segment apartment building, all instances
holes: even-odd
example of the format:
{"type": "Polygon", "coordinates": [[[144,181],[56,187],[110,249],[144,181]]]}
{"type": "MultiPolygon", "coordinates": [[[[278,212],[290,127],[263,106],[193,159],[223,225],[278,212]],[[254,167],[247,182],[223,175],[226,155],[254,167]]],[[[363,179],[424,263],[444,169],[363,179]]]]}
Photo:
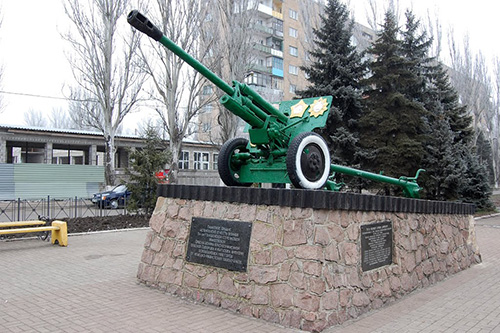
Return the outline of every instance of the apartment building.
{"type": "MultiPolygon", "coordinates": [[[[252,61],[248,67],[244,82],[268,101],[272,103],[293,99],[297,90],[304,89],[307,84],[307,80],[303,72],[300,68],[307,59],[307,50],[312,40],[311,35],[311,24],[318,22],[321,5],[321,1],[311,0],[302,1],[294,0],[262,0],[257,3],[252,1],[248,1],[248,9],[253,11],[253,23],[248,28],[252,30],[253,38],[252,61]]],[[[197,140],[202,141],[211,141],[221,143],[217,134],[220,129],[217,122],[220,104],[217,102],[206,105],[198,118],[198,131],[197,140]]],[[[216,88],[208,84],[204,87],[202,98],[210,96],[216,88]]],[[[241,128],[245,125],[240,123],[241,128]]]]}
{"type": "MultiPolygon", "coordinates": [[[[252,60],[248,67],[244,82],[269,102],[274,103],[294,99],[297,91],[304,90],[308,86],[307,76],[301,68],[311,60],[308,53],[314,46],[314,37],[313,28],[320,27],[321,21],[320,16],[324,11],[324,1],[316,0],[262,0],[258,2],[247,0],[248,10],[253,11],[252,23],[248,28],[252,30],[253,38],[252,60]]],[[[220,127],[217,120],[220,106],[217,100],[204,107],[198,118],[198,125],[197,140],[221,144],[219,135],[220,127]]],[[[372,30],[359,24],[354,24],[352,43],[361,51],[366,49],[376,38],[376,33],[372,30]]],[[[209,98],[217,88],[208,83],[203,89],[202,98],[209,98]]],[[[244,136],[242,132],[245,124],[241,120],[239,134],[244,136]]]]}

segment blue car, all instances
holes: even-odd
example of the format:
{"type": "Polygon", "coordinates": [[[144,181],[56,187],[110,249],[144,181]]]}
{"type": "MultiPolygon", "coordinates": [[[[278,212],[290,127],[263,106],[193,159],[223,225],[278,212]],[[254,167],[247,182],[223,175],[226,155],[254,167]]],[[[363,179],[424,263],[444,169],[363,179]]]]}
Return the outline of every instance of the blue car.
{"type": "Polygon", "coordinates": [[[96,206],[103,208],[111,208],[116,209],[121,206],[121,207],[125,206],[125,205],[128,200],[130,196],[130,192],[125,185],[118,185],[110,191],[99,193],[94,194],[91,200],[96,206]]]}

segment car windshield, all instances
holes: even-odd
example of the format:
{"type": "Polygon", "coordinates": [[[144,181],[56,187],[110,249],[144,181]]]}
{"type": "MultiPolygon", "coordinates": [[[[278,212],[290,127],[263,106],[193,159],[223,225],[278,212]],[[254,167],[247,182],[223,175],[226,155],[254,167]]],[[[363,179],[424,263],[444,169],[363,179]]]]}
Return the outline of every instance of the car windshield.
{"type": "Polygon", "coordinates": [[[125,185],[120,185],[116,187],[111,191],[114,192],[125,192],[127,189],[125,185]]]}

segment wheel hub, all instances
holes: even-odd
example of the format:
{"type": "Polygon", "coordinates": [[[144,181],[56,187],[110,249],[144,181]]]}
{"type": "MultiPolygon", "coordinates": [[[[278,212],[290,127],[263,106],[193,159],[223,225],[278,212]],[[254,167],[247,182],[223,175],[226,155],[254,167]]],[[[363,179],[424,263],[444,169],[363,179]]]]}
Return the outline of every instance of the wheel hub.
{"type": "Polygon", "coordinates": [[[302,171],[305,177],[310,181],[315,181],[321,178],[324,168],[325,164],[324,158],[319,147],[315,144],[311,144],[306,146],[301,157],[301,165],[302,171]]]}

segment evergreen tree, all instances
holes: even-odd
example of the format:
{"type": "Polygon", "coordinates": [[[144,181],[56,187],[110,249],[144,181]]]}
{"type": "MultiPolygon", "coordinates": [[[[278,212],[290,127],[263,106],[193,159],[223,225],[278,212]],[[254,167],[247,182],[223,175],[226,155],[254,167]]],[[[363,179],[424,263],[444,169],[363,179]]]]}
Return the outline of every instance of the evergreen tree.
{"type": "Polygon", "coordinates": [[[482,210],[489,210],[494,207],[489,199],[492,193],[488,181],[489,176],[487,166],[481,163],[480,159],[476,153],[473,150],[469,149],[464,151],[464,158],[466,165],[466,171],[463,175],[463,179],[461,190],[460,189],[461,200],[467,202],[475,204],[477,209],[482,210]]]}
{"type": "Polygon", "coordinates": [[[130,154],[130,167],[126,171],[130,178],[130,182],[127,185],[131,192],[131,196],[127,206],[131,211],[142,209],[146,216],[151,215],[156,204],[157,197],[156,192],[158,181],[154,173],[164,169],[165,164],[169,162],[170,158],[170,151],[167,150],[167,146],[159,137],[154,129],[148,127],[145,134],[145,148],[132,150],[130,154]]]}
{"type": "Polygon", "coordinates": [[[471,143],[473,138],[472,117],[468,114],[467,107],[461,104],[459,100],[459,96],[456,90],[451,83],[449,76],[444,67],[440,62],[433,70],[428,77],[430,82],[429,83],[434,89],[434,93],[429,97],[433,101],[437,101],[442,108],[449,123],[451,131],[454,133],[454,143],[467,144],[471,143]]]}
{"type": "Polygon", "coordinates": [[[465,165],[462,159],[457,157],[462,156],[461,151],[463,145],[455,140],[456,135],[451,128],[450,119],[445,110],[451,107],[455,109],[456,105],[449,105],[453,98],[453,91],[449,90],[450,86],[440,64],[433,58],[428,55],[432,41],[422,30],[420,23],[409,9],[405,12],[406,20],[405,28],[402,33],[403,39],[402,44],[403,54],[410,62],[414,73],[418,78],[415,84],[405,93],[417,102],[423,105],[427,111],[424,121],[426,125],[426,133],[424,147],[424,157],[421,165],[426,171],[418,182],[423,188],[422,198],[440,200],[452,200],[458,198],[462,175],[465,171],[465,165]]]}
{"type": "Polygon", "coordinates": [[[471,148],[473,136],[472,119],[467,113],[467,107],[460,104],[458,94],[451,84],[449,77],[442,64],[428,56],[431,41],[421,30],[420,23],[411,12],[407,10],[405,31],[403,31],[403,50],[405,57],[412,62],[414,73],[421,79],[405,93],[424,106],[427,111],[425,120],[428,125],[428,134],[425,138],[425,153],[422,166],[427,171],[419,182],[424,189],[424,197],[437,200],[459,200],[475,203],[479,209],[488,208],[491,204],[489,200],[490,191],[488,183],[490,173],[488,169],[491,159],[491,152],[485,144],[479,139],[476,148],[471,148]]]}
{"type": "Polygon", "coordinates": [[[313,60],[312,65],[302,68],[308,76],[312,85],[305,90],[297,93],[303,98],[329,95],[333,96],[332,108],[325,129],[320,133],[329,143],[333,162],[345,165],[352,165],[356,163],[355,159],[358,137],[358,120],[362,114],[362,92],[360,88],[360,81],[366,72],[366,67],[362,62],[361,57],[351,43],[352,31],[354,22],[349,18],[349,12],[344,4],[337,0],[329,0],[325,9],[325,15],[321,17],[321,27],[315,31],[315,49],[309,54],[313,60]]]}
{"type": "Polygon", "coordinates": [[[435,59],[429,56],[429,51],[432,44],[432,39],[428,38],[425,32],[421,32],[421,25],[411,10],[407,10],[405,13],[406,21],[405,28],[402,32],[402,51],[404,56],[408,61],[409,69],[415,76],[415,82],[407,87],[406,95],[423,104],[426,102],[426,88],[427,78],[430,72],[432,72],[434,68],[435,59]]]}
{"type": "Polygon", "coordinates": [[[449,123],[442,112],[440,117],[435,115],[433,120],[430,124],[430,130],[427,142],[425,148],[426,152],[422,162],[422,166],[426,171],[418,182],[423,188],[422,197],[435,200],[457,200],[463,181],[463,176],[467,167],[462,157],[465,145],[458,143],[454,143],[454,133],[451,131],[449,123]]]}
{"type": "Polygon", "coordinates": [[[476,152],[480,164],[485,166],[488,174],[488,180],[489,184],[494,184],[493,156],[491,145],[485,137],[484,132],[480,130],[478,137],[476,141],[476,152]]]}
{"type": "Polygon", "coordinates": [[[464,175],[468,166],[465,157],[468,153],[473,133],[471,126],[471,119],[466,113],[467,109],[459,103],[458,95],[453,87],[443,66],[439,62],[432,70],[426,78],[427,85],[424,102],[426,108],[429,112],[427,119],[430,127],[425,146],[426,150],[423,167],[427,172],[423,175],[421,185],[424,189],[424,197],[428,199],[441,200],[456,200],[462,198],[462,189],[464,185],[464,175]]]}
{"type": "MultiPolygon", "coordinates": [[[[400,30],[397,25],[396,18],[392,12],[388,11],[385,16],[385,20],[378,39],[368,51],[376,59],[370,65],[372,76],[366,80],[366,85],[371,88],[365,92],[368,96],[366,111],[360,121],[362,127],[360,142],[363,148],[371,153],[362,160],[363,168],[376,172],[381,171],[391,176],[406,175],[413,175],[419,169],[424,152],[423,141],[426,127],[423,121],[426,111],[422,104],[416,101],[409,93],[421,88],[421,79],[414,70],[415,62],[405,57],[403,44],[399,37],[400,30]]],[[[386,193],[390,192],[386,189],[386,193]]]]}

